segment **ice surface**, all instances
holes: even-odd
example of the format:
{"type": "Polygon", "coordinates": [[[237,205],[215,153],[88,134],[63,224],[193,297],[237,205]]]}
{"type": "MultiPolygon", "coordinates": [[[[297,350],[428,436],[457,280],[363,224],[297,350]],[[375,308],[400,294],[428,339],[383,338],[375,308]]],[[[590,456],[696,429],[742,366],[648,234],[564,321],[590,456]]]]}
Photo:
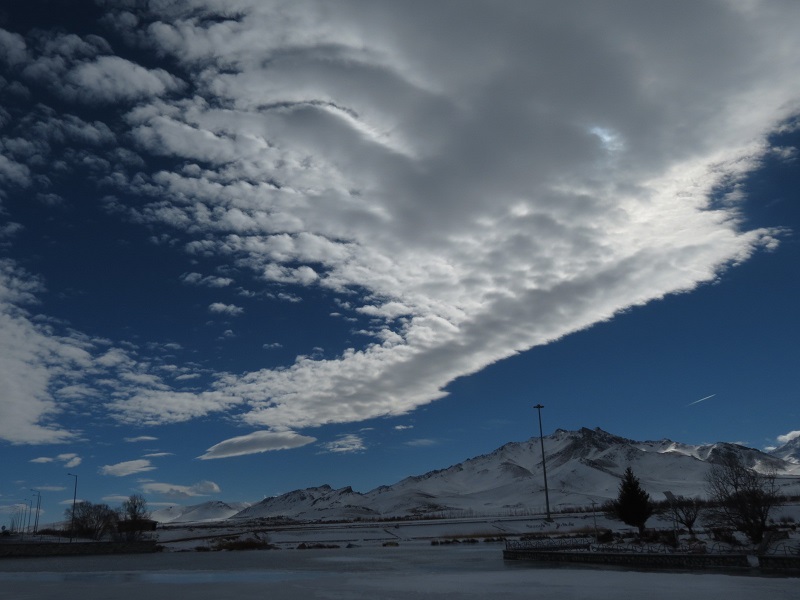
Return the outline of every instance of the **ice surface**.
{"type": "Polygon", "coordinates": [[[57,599],[62,600],[150,600],[271,599],[391,599],[459,598],[635,600],[673,600],[678,597],[706,600],[797,599],[798,578],[768,578],[744,575],[681,573],[661,573],[607,569],[539,567],[530,563],[503,561],[501,546],[485,544],[467,547],[432,547],[419,543],[393,548],[360,548],[329,550],[283,550],[211,553],[173,553],[153,555],[0,560],[0,598],[19,600],[57,599]]]}

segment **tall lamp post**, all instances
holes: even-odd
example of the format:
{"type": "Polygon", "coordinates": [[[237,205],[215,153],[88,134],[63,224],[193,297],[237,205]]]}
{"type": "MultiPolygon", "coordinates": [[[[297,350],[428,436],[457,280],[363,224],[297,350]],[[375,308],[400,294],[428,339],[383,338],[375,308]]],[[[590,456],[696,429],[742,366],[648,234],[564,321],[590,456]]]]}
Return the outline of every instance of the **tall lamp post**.
{"type": "Polygon", "coordinates": [[[32,513],[33,504],[33,500],[32,498],[28,498],[29,505],[28,509],[27,526],[27,532],[30,533],[30,524],[32,513]]]}
{"type": "Polygon", "coordinates": [[[38,529],[39,518],[41,501],[41,494],[38,490],[31,489],[37,496],[37,501],[33,532],[34,536],[37,533],[38,529]]]}
{"type": "Polygon", "coordinates": [[[74,533],[75,525],[75,509],[77,493],[77,488],[78,476],[74,474],[68,473],[66,474],[75,478],[74,487],[74,493],[73,500],[71,521],[70,530],[70,542],[72,542],[74,533]]]}
{"type": "Polygon", "coordinates": [[[545,453],[544,448],[542,427],[541,410],[544,406],[540,404],[536,404],[533,408],[537,409],[540,433],[540,440],[542,456],[542,462],[544,479],[547,519],[548,521],[552,520],[550,512],[549,496],[547,480],[545,453]]]}
{"type": "Polygon", "coordinates": [[[22,506],[21,525],[21,539],[24,540],[25,535],[27,527],[26,523],[29,524],[29,509],[32,502],[30,499],[24,497],[22,506]]]}

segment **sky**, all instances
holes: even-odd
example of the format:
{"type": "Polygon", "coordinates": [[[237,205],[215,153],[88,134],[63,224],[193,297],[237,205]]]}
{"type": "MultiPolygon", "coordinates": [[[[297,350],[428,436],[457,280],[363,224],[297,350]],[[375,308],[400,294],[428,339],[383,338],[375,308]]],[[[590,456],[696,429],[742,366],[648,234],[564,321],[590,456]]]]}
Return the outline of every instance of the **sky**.
{"type": "Polygon", "coordinates": [[[40,491],[44,521],[58,520],[76,497],[115,506],[131,494],[142,493],[152,508],[217,500],[248,501],[322,483],[365,491],[539,435],[535,404],[542,403],[543,433],[590,426],[638,440],[667,438],[693,444],[732,441],[767,450],[800,436],[800,318],[800,119],[800,4],[793,0],[408,2],[209,0],[110,0],[63,2],[40,0],[0,7],[0,456],[5,472],[0,485],[0,511],[7,516],[40,491]]]}

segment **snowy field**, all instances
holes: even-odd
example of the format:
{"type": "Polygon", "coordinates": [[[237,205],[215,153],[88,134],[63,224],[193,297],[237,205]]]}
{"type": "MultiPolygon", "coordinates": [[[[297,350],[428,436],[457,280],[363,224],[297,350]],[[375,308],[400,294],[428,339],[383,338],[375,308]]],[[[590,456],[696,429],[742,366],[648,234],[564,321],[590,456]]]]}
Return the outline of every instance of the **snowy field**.
{"type": "Polygon", "coordinates": [[[271,599],[331,599],[514,598],[617,600],[673,600],[677,597],[728,600],[767,598],[771,600],[796,599],[800,578],[767,578],[747,575],[645,572],[608,569],[538,567],[530,563],[503,561],[501,544],[436,547],[418,541],[395,547],[367,547],[327,550],[273,550],[205,553],[178,552],[149,555],[0,560],[0,598],[12,600],[101,600],[152,600],[271,599]]]}

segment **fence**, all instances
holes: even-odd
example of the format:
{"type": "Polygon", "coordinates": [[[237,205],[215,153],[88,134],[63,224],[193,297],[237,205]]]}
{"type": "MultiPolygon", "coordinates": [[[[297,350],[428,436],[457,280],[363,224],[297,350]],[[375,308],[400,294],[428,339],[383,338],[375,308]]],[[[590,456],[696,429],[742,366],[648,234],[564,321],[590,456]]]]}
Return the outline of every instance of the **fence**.
{"type": "Polygon", "coordinates": [[[764,572],[793,574],[800,571],[800,547],[789,543],[779,545],[758,556],[749,556],[746,550],[721,543],[716,543],[709,546],[698,544],[683,544],[676,546],[664,544],[630,543],[594,544],[591,539],[571,538],[537,540],[507,541],[503,555],[506,560],[527,560],[543,562],[560,562],[652,568],[703,569],[731,569],[736,570],[758,568],[764,572]]]}

